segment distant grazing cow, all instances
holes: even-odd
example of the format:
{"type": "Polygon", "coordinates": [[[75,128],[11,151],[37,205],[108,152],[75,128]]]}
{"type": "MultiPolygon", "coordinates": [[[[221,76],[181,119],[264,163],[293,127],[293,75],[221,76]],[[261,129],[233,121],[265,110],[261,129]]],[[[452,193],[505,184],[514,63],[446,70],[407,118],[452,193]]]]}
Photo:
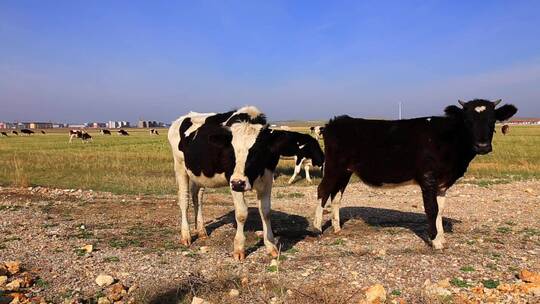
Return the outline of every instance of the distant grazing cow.
{"type": "Polygon", "coordinates": [[[509,125],[506,124],[502,126],[501,130],[503,135],[506,135],[509,131],[510,128],[509,125]]]}
{"type": "Polygon", "coordinates": [[[13,134],[18,136],[18,132],[14,130],[13,129],[12,134],[13,134]]]}
{"type": "Polygon", "coordinates": [[[47,133],[43,130],[41,130],[41,134],[45,134],[47,133]]]}
{"type": "Polygon", "coordinates": [[[122,129],[121,129],[117,131],[117,134],[121,136],[129,136],[129,133],[126,131],[122,129]]]}
{"type": "Polygon", "coordinates": [[[158,130],[154,129],[150,129],[150,134],[153,135],[159,135],[159,134],[158,130]]]}
{"type": "Polygon", "coordinates": [[[27,136],[34,134],[34,131],[33,131],[29,129],[21,129],[20,132],[25,135],[29,135],[27,136]]]}
{"type": "Polygon", "coordinates": [[[187,216],[187,210],[190,195],[194,206],[197,230],[199,237],[206,237],[206,232],[202,215],[202,189],[220,187],[229,185],[234,202],[237,230],[234,242],[234,258],[240,260],[245,258],[244,242],[245,244],[244,225],[248,214],[248,210],[244,195],[244,191],[255,190],[259,201],[259,209],[263,227],[264,243],[269,253],[275,257],[278,253],[274,240],[270,220],[272,176],[284,148],[296,143],[291,143],[291,137],[268,128],[265,116],[254,107],[248,106],[235,111],[223,113],[190,113],[174,121],[168,132],[168,137],[173,153],[175,173],[179,189],[178,200],[181,212],[181,240],[184,245],[191,245],[191,236],[187,216]]]}
{"type": "Polygon", "coordinates": [[[310,127],[310,132],[313,136],[314,135],[317,140],[321,139],[323,135],[324,127],[318,126],[314,126],[310,127]]]}
{"type": "Polygon", "coordinates": [[[111,135],[111,134],[110,130],[105,129],[101,129],[100,132],[102,135],[111,135]]]}
{"type": "Polygon", "coordinates": [[[284,138],[287,138],[288,145],[283,147],[280,152],[280,156],[294,156],[295,164],[294,172],[288,183],[290,184],[294,181],[301,170],[303,165],[306,173],[306,179],[311,183],[311,178],[309,172],[310,167],[314,165],[322,168],[324,160],[324,155],[318,141],[309,135],[301,133],[288,131],[274,130],[273,132],[284,138]]]}
{"type": "Polygon", "coordinates": [[[0,133],[3,137],[4,136],[8,137],[8,134],[6,132],[2,132],[0,133]]]}
{"type": "Polygon", "coordinates": [[[81,138],[82,134],[82,132],[83,131],[79,130],[71,129],[73,130],[69,130],[69,143],[71,143],[74,138],[81,138]]]}
{"type": "Polygon", "coordinates": [[[445,204],[445,193],[466,171],[469,164],[477,154],[486,154],[492,151],[491,143],[496,121],[505,121],[518,111],[513,105],[505,105],[495,109],[501,100],[492,101],[476,99],[468,102],[458,101],[462,107],[449,106],[445,109],[446,117],[429,117],[392,121],[359,119],[346,116],[336,117],[327,124],[324,132],[325,162],[323,178],[318,188],[318,198],[321,202],[317,207],[314,224],[316,229],[321,230],[323,208],[330,197],[332,209],[332,223],[335,232],[341,231],[339,212],[341,197],[353,172],[366,184],[377,187],[410,182],[418,184],[421,188],[428,225],[428,234],[434,249],[443,249],[444,237],[442,215],[445,204]],[[334,198],[341,191],[340,199],[334,198]]]}
{"type": "Polygon", "coordinates": [[[88,133],[86,131],[82,131],[80,135],[80,137],[83,143],[87,143],[88,142],[93,141],[92,136],[88,133]]]}

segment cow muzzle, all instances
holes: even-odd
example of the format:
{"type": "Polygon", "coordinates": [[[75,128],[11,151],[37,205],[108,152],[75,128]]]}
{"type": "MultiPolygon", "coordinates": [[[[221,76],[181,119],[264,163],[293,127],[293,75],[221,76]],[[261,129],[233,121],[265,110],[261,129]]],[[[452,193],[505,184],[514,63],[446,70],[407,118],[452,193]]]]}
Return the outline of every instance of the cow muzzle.
{"type": "Polygon", "coordinates": [[[247,183],[246,180],[238,179],[234,179],[230,181],[230,186],[233,191],[240,192],[244,192],[250,190],[250,186],[248,181],[247,183]]]}
{"type": "Polygon", "coordinates": [[[486,154],[492,151],[492,145],[489,143],[476,143],[474,146],[474,151],[479,154],[486,154]]]}

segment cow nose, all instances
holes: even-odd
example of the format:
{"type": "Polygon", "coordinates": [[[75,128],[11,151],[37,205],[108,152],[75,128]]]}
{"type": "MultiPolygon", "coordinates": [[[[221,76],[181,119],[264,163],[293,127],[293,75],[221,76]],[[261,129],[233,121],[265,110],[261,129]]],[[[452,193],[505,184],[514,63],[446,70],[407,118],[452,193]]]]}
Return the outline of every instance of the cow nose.
{"type": "Polygon", "coordinates": [[[246,186],[246,182],[243,180],[233,180],[230,182],[231,188],[232,190],[238,192],[242,192],[246,191],[245,186],[246,186]]]}
{"type": "Polygon", "coordinates": [[[492,147],[491,144],[487,143],[476,143],[474,147],[476,152],[480,154],[486,154],[492,151],[492,147]]]}

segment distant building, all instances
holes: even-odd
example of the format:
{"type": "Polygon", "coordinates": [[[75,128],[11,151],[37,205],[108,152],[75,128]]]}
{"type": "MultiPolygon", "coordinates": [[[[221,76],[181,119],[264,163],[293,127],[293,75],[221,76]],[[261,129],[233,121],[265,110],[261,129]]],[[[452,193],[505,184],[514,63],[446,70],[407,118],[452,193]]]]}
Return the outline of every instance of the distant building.
{"type": "Polygon", "coordinates": [[[53,128],[53,123],[49,122],[31,122],[27,124],[30,129],[46,129],[53,128]]]}
{"type": "Polygon", "coordinates": [[[86,124],[88,126],[86,127],[93,128],[103,128],[107,127],[107,123],[99,122],[90,122],[86,124]]]}
{"type": "Polygon", "coordinates": [[[130,127],[130,123],[126,121],[109,121],[107,125],[109,129],[110,128],[119,128],[130,127]]]}
{"type": "Polygon", "coordinates": [[[76,129],[78,128],[81,129],[79,128],[84,128],[87,126],[84,124],[68,124],[67,126],[70,128],[76,129]]]}
{"type": "Polygon", "coordinates": [[[67,125],[63,123],[53,123],[53,128],[63,128],[67,127],[67,125]]]}
{"type": "Polygon", "coordinates": [[[152,128],[163,127],[165,123],[154,121],[139,120],[137,124],[137,127],[140,128],[152,128]]]}
{"type": "Polygon", "coordinates": [[[16,124],[15,123],[7,122],[0,122],[0,129],[12,129],[16,128],[16,124]]]}

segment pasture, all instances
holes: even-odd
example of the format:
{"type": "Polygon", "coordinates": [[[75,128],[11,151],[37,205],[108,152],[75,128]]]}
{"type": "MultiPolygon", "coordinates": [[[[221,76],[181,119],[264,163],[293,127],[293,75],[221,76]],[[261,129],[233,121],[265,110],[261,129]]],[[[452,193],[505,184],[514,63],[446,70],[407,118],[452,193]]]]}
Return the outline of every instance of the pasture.
{"type": "MultiPolygon", "coordinates": [[[[317,177],[310,186],[303,179],[288,187],[286,183],[292,171],[291,160],[282,160],[272,197],[272,224],[280,249],[280,257],[274,261],[267,255],[260,236],[262,228],[253,193],[248,192],[249,214],[246,229],[247,259],[242,262],[233,261],[234,211],[228,188],[209,189],[204,201],[203,212],[209,237],[195,240],[189,248],[180,245],[179,209],[176,203],[176,188],[166,130],[160,130],[160,136],[151,136],[147,130],[130,130],[130,137],[103,136],[91,131],[95,142],[84,144],[78,139],[69,145],[67,130],[40,135],[0,138],[0,261],[21,260],[23,268],[39,276],[27,294],[55,303],[108,303],[102,299],[113,292],[111,287],[100,287],[94,281],[99,274],[110,275],[129,290],[129,303],[191,303],[194,296],[212,303],[365,303],[369,286],[380,284],[386,289],[386,303],[539,303],[540,294],[526,289],[518,276],[522,268],[540,273],[540,181],[540,127],[512,126],[509,134],[503,137],[499,127],[493,143],[494,153],[474,159],[465,178],[448,191],[444,222],[448,247],[441,252],[433,250],[427,243],[425,215],[418,186],[408,186],[392,189],[370,188],[360,183],[351,183],[343,197],[342,214],[343,230],[337,235],[332,232],[327,213],[324,219],[324,233],[320,236],[313,234],[311,227],[316,200],[317,177]]],[[[307,126],[294,126],[294,130],[307,132],[307,126]]],[[[0,282],[0,300],[5,291],[0,282]]]]}
{"type": "MultiPolygon", "coordinates": [[[[120,194],[174,194],[176,189],[172,165],[172,156],[166,136],[167,131],[161,128],[159,136],[150,136],[149,130],[129,129],[130,136],[121,137],[114,134],[110,136],[100,135],[97,130],[89,130],[94,139],[92,143],[84,144],[78,139],[69,145],[67,130],[55,130],[44,135],[40,134],[29,136],[14,136],[0,138],[0,186],[45,186],[49,187],[104,191],[120,194]]],[[[471,165],[465,179],[475,183],[484,184],[500,183],[540,177],[540,126],[512,126],[509,134],[503,137],[499,126],[493,142],[494,153],[484,156],[477,156],[471,165]]],[[[278,168],[277,187],[285,186],[288,178],[293,174],[293,160],[282,160],[278,168]]],[[[293,130],[308,133],[309,127],[295,122],[293,130]]],[[[313,173],[314,177],[313,184],[318,184],[321,172],[317,169],[313,173]]],[[[300,185],[308,185],[303,178],[296,182],[300,185]]]]}

